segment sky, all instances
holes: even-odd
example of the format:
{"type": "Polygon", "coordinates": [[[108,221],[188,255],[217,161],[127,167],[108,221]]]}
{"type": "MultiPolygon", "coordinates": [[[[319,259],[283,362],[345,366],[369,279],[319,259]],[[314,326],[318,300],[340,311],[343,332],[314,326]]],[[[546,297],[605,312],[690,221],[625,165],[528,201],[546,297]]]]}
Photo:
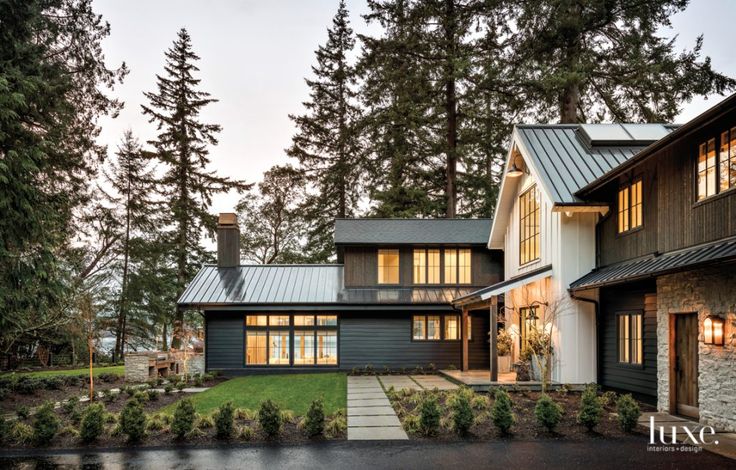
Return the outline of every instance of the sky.
{"type": "MultiPolygon", "coordinates": [[[[155,136],[155,127],[140,113],[140,106],[147,103],[142,92],[156,91],[156,74],[163,73],[164,53],[172,44],[180,27],[186,27],[191,35],[194,51],[202,58],[198,63],[202,89],[221,101],[208,106],[201,115],[204,122],[220,124],[224,130],[218,135],[219,144],[211,149],[211,168],[221,175],[256,183],[272,165],[286,163],[285,149],[290,145],[295,129],[287,115],[300,113],[309,91],[303,79],[309,76],[317,47],[326,41],[327,29],[337,9],[338,0],[241,0],[193,1],[95,0],[92,7],[111,25],[111,35],[103,41],[103,51],[109,66],[116,67],[124,60],[130,71],[123,84],[116,87],[112,94],[125,102],[125,107],[116,119],[104,118],[100,122],[102,130],[99,140],[113,153],[125,130],[130,128],[142,142],[155,136]]],[[[685,11],[673,16],[671,29],[662,31],[663,36],[674,37],[679,50],[691,48],[698,36],[704,34],[703,55],[710,56],[715,70],[736,78],[736,56],[733,52],[733,32],[730,19],[736,17],[736,0],[695,0],[685,11]]],[[[361,15],[367,12],[366,1],[347,0],[354,30],[358,33],[378,34],[379,28],[366,26],[361,15]]],[[[724,97],[714,96],[707,99],[697,98],[684,106],[677,122],[686,122],[720,101],[724,97]]],[[[213,198],[212,213],[233,211],[239,196],[233,192],[213,198]]]]}

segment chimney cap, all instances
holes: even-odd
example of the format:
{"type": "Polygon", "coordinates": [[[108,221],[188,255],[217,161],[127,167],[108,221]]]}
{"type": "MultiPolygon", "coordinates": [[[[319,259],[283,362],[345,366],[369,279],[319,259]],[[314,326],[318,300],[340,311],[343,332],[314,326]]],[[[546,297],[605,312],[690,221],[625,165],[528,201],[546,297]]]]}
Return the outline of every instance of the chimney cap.
{"type": "Polygon", "coordinates": [[[218,225],[237,225],[237,215],[234,213],[220,213],[219,216],[218,221],[218,225]]]}

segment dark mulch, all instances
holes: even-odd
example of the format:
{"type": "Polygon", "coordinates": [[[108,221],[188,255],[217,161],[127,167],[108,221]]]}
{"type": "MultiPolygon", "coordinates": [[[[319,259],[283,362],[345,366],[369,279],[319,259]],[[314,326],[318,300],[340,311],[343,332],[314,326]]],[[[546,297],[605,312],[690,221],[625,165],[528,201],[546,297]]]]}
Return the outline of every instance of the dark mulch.
{"type": "MultiPolygon", "coordinates": [[[[473,409],[476,420],[470,430],[470,434],[462,438],[452,430],[451,411],[446,402],[452,392],[421,392],[438,394],[440,408],[443,413],[442,428],[436,436],[426,437],[419,433],[410,433],[411,439],[448,441],[469,440],[521,439],[529,440],[540,439],[570,439],[574,440],[620,438],[628,435],[620,429],[615,412],[615,404],[606,405],[599,425],[591,432],[577,422],[581,393],[568,391],[564,392],[552,391],[548,393],[553,400],[563,407],[562,419],[555,431],[551,433],[539,425],[534,414],[534,409],[541,392],[525,391],[510,391],[515,422],[511,429],[511,434],[507,436],[500,435],[493,425],[489,415],[493,399],[486,393],[475,393],[487,398],[488,407],[484,409],[473,409]]],[[[417,413],[418,399],[399,395],[398,399],[392,399],[392,404],[403,423],[408,415],[417,413]]],[[[653,407],[640,403],[641,412],[656,411],[653,407]]]]}

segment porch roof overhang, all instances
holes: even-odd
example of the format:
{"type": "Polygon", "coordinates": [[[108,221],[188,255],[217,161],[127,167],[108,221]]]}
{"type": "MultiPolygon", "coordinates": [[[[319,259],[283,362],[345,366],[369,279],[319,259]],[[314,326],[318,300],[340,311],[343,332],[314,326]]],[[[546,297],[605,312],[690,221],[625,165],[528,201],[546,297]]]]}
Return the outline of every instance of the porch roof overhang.
{"type": "Polygon", "coordinates": [[[570,284],[569,291],[573,292],[646,279],[665,274],[707,266],[736,261],[736,236],[726,239],[663,254],[656,254],[630,261],[596,269],[570,284]]]}
{"type": "Polygon", "coordinates": [[[484,302],[495,296],[503,294],[513,289],[538,280],[551,276],[552,272],[552,264],[537,269],[484,288],[454,299],[451,303],[457,307],[466,306],[471,304],[484,302]]]}

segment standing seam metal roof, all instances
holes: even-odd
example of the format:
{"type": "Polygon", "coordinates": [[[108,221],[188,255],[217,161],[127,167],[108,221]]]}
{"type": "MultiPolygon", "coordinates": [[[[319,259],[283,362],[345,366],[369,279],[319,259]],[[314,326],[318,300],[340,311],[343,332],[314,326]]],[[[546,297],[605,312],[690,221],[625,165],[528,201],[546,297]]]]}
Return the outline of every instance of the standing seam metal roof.
{"type": "Polygon", "coordinates": [[[492,219],[400,219],[363,218],[359,219],[335,219],[335,244],[486,244],[490,233],[492,219]]]}

